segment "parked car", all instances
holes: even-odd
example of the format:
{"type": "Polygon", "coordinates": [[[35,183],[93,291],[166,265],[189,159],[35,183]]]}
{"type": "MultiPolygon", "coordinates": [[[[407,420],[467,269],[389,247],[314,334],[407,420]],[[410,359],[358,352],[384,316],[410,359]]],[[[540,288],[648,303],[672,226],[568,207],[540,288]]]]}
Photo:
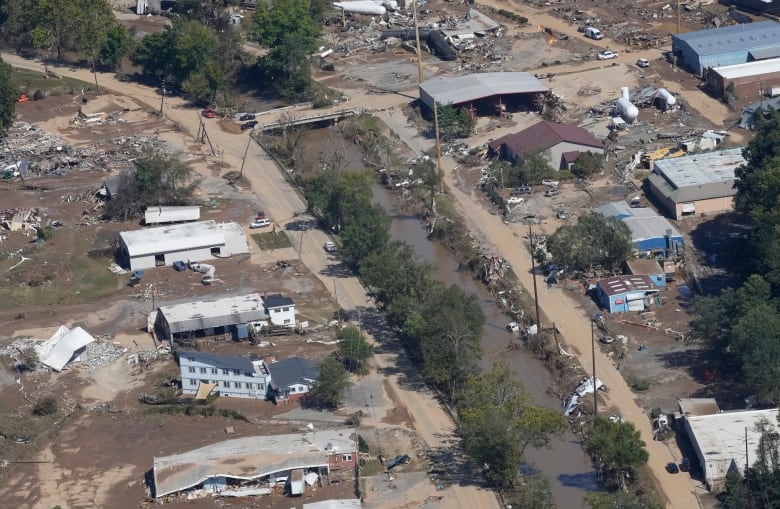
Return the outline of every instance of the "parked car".
{"type": "Polygon", "coordinates": [[[241,130],[253,129],[253,128],[257,126],[258,122],[253,120],[245,123],[241,125],[241,130]]]}
{"type": "Polygon", "coordinates": [[[541,181],[542,185],[543,185],[551,187],[556,188],[559,186],[560,182],[561,181],[545,179],[541,181]]]}
{"type": "Polygon", "coordinates": [[[591,39],[598,40],[603,40],[603,35],[600,30],[594,27],[585,27],[582,31],[585,35],[587,37],[591,39]]]}
{"type": "Polygon", "coordinates": [[[561,194],[560,190],[556,189],[549,189],[545,192],[544,196],[547,197],[553,197],[557,196],[561,194]]]}
{"type": "Polygon", "coordinates": [[[505,201],[509,205],[513,205],[521,203],[522,203],[526,200],[524,198],[516,196],[512,196],[505,201]]]}
{"type": "Polygon", "coordinates": [[[204,118],[214,118],[217,116],[216,112],[215,112],[209,108],[207,108],[201,111],[203,112],[201,113],[204,118]]]}
{"type": "Polygon", "coordinates": [[[666,470],[671,474],[676,474],[680,471],[677,464],[673,462],[670,462],[666,464],[666,470]]]}
{"type": "Polygon", "coordinates": [[[253,114],[249,113],[245,113],[245,114],[240,115],[239,120],[242,121],[246,121],[255,120],[256,116],[253,114]]]}
{"type": "Polygon", "coordinates": [[[607,60],[617,58],[619,55],[619,53],[613,51],[607,50],[599,53],[598,52],[597,58],[600,60],[607,60]]]}
{"type": "Polygon", "coordinates": [[[177,271],[184,271],[187,269],[187,265],[182,261],[174,261],[173,266],[173,268],[177,271]]]}
{"type": "Polygon", "coordinates": [[[521,186],[513,189],[512,190],[510,194],[513,196],[527,194],[531,194],[533,189],[529,186],[521,186]]]}
{"type": "Polygon", "coordinates": [[[257,219],[250,223],[249,228],[252,229],[258,228],[262,228],[270,226],[270,221],[267,219],[257,219]]]}
{"type": "Polygon", "coordinates": [[[337,248],[333,242],[329,241],[325,243],[323,247],[325,251],[331,253],[336,252],[337,248]]]}
{"type": "Polygon", "coordinates": [[[650,63],[648,59],[644,58],[639,58],[636,63],[637,66],[643,68],[649,67],[650,63]]]}

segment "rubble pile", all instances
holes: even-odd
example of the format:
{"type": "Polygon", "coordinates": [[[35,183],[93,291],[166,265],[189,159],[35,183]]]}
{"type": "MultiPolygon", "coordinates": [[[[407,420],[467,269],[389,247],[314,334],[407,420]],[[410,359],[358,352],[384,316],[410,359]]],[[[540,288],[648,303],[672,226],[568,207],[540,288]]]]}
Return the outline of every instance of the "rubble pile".
{"type": "Polygon", "coordinates": [[[95,341],[87,345],[84,352],[80,356],[81,364],[89,370],[96,369],[106,364],[110,364],[127,352],[127,348],[123,347],[117,343],[109,341],[110,336],[105,335],[103,336],[97,336],[95,341]]]}
{"type": "Polygon", "coordinates": [[[19,167],[21,161],[28,160],[29,164],[22,175],[15,175],[24,178],[30,176],[62,176],[72,171],[87,170],[113,171],[130,167],[133,160],[142,155],[152,153],[171,153],[165,142],[155,137],[145,136],[125,136],[98,141],[88,147],[77,147],[69,144],[59,137],[44,130],[37,126],[24,122],[15,122],[5,138],[5,148],[0,153],[0,168],[11,167],[19,167]]]}

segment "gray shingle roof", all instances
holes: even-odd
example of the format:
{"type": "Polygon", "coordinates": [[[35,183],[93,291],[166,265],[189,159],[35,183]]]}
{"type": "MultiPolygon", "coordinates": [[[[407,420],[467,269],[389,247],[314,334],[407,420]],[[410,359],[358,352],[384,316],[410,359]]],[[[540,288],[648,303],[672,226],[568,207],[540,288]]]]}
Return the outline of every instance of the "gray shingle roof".
{"type": "Polygon", "coordinates": [[[294,305],[293,299],[289,297],[285,297],[280,294],[273,294],[262,297],[266,307],[270,309],[273,308],[285,307],[289,307],[294,305]]]}
{"type": "Polygon", "coordinates": [[[316,380],[319,375],[319,369],[315,363],[307,359],[300,357],[292,357],[273,363],[267,364],[272,380],[272,386],[276,388],[286,387],[298,383],[305,383],[311,380],[316,380]]]}

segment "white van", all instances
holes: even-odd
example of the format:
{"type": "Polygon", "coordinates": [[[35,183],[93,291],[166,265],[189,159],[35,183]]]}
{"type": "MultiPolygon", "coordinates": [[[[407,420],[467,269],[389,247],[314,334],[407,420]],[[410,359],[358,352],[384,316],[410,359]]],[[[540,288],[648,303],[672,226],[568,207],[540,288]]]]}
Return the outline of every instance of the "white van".
{"type": "Polygon", "coordinates": [[[599,29],[592,27],[586,27],[583,32],[586,37],[596,40],[600,40],[603,39],[603,35],[600,31],[599,29]]]}

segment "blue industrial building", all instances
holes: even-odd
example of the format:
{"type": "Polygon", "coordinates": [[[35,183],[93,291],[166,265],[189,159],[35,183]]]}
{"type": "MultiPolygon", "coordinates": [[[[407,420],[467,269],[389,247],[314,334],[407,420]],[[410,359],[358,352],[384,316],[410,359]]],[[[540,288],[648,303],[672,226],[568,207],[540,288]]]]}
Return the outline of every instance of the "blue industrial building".
{"type": "Polygon", "coordinates": [[[780,56],[780,24],[774,21],[764,21],[752,23],[734,25],[721,28],[714,28],[672,35],[672,52],[678,64],[699,76],[704,76],[706,69],[745,63],[751,61],[780,56]]]}
{"type": "Polygon", "coordinates": [[[615,217],[623,221],[630,228],[632,239],[632,245],[639,257],[643,258],[660,256],[667,257],[682,257],[684,245],[682,235],[671,224],[667,219],[659,215],[653,210],[649,208],[634,208],[624,201],[609,203],[593,210],[607,217],[615,217]]]}
{"type": "Polygon", "coordinates": [[[597,281],[595,293],[596,300],[600,307],[607,310],[611,313],[619,313],[632,311],[640,312],[651,306],[661,306],[660,290],[647,275],[630,275],[628,276],[615,276],[597,281]]]}

